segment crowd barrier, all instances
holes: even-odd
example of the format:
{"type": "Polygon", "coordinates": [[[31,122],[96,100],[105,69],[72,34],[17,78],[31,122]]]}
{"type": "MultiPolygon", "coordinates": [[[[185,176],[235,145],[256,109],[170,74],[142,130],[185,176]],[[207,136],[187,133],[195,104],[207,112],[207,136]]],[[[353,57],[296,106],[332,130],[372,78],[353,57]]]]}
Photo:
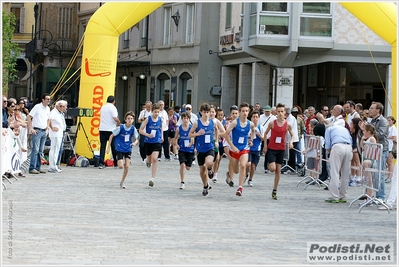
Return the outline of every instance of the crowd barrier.
{"type": "Polygon", "coordinates": [[[17,176],[21,171],[21,163],[27,159],[27,152],[23,152],[19,144],[26,147],[27,143],[27,129],[20,126],[20,135],[16,136],[13,131],[9,128],[5,129],[3,127],[1,134],[1,163],[2,181],[3,189],[8,189],[3,181],[3,180],[7,180],[11,185],[12,181],[8,178],[13,178],[18,180],[17,176]],[[17,139],[21,140],[18,143],[17,139]]]}
{"type": "Polygon", "coordinates": [[[384,166],[385,162],[382,162],[383,147],[382,144],[365,142],[363,145],[363,149],[361,157],[362,161],[362,166],[361,171],[362,181],[361,185],[365,191],[350,203],[349,208],[357,201],[365,197],[367,198],[363,203],[359,205],[359,214],[363,208],[372,204],[382,205],[387,208],[388,213],[390,213],[388,206],[381,200],[376,197],[376,193],[380,190],[381,179],[381,175],[384,171],[384,166]],[[371,192],[371,194],[367,194],[367,190],[371,192]],[[376,175],[371,175],[374,173],[376,175]]]}
{"type": "Polygon", "coordinates": [[[297,183],[297,187],[303,182],[307,180],[310,181],[306,184],[305,189],[310,185],[317,184],[320,188],[321,184],[328,186],[325,182],[320,180],[319,176],[322,170],[322,148],[324,144],[324,140],[321,136],[307,135],[305,137],[305,145],[304,154],[305,164],[305,168],[308,174],[302,179],[297,183]]]}

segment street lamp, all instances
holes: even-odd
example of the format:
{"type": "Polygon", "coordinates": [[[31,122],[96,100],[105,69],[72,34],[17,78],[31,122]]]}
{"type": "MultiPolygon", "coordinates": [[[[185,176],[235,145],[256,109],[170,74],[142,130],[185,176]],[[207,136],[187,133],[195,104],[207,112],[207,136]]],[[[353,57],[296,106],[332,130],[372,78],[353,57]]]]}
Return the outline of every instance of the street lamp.
{"type": "Polygon", "coordinates": [[[30,66],[29,87],[29,95],[31,100],[33,100],[33,92],[32,88],[33,84],[33,77],[32,79],[33,73],[33,62],[35,61],[36,57],[37,48],[37,40],[40,40],[43,48],[43,45],[45,49],[41,48],[41,52],[42,52],[44,56],[48,55],[48,46],[52,41],[53,37],[51,32],[47,30],[43,29],[38,31],[34,34],[34,27],[32,24],[32,40],[28,43],[26,45],[26,57],[30,62],[30,66]]]}

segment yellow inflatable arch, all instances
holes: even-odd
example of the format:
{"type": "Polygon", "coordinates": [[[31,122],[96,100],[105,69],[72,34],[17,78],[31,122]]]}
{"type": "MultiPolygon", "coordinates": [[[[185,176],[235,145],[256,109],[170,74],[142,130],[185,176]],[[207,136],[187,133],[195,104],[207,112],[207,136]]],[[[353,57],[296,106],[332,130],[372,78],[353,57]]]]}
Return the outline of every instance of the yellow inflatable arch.
{"type": "Polygon", "coordinates": [[[87,136],[88,142],[82,132],[77,136],[76,147],[76,153],[90,158],[94,156],[91,151],[99,151],[100,147],[99,137],[100,109],[106,102],[107,97],[114,94],[117,58],[118,46],[118,39],[121,34],[137,23],[155,10],[163,4],[159,2],[107,2],[96,11],[91,18],[86,28],[84,40],[82,59],[80,90],[80,94],[78,104],[78,108],[93,108],[93,117],[79,117],[87,136]]]}
{"type": "MultiPolygon", "coordinates": [[[[114,95],[115,77],[117,59],[118,41],[118,36],[140,21],[163,4],[162,2],[107,2],[96,11],[91,18],[86,28],[84,42],[82,61],[80,88],[80,95],[78,103],[78,107],[83,108],[93,108],[93,117],[80,117],[80,120],[86,132],[89,141],[81,134],[77,136],[76,152],[87,157],[92,157],[91,151],[98,151],[100,147],[99,138],[100,109],[106,101],[108,95],[114,95]]],[[[397,8],[395,4],[386,2],[364,2],[360,3],[355,2],[351,3],[340,3],[362,22],[382,38],[392,45],[392,98],[393,114],[396,114],[396,12],[397,8]]]]}

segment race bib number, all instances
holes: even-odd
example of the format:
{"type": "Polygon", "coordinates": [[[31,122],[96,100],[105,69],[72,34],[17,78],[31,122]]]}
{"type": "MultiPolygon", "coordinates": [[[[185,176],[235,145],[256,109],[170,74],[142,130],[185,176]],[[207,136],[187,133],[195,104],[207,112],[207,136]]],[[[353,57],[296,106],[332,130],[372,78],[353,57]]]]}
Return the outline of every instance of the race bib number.
{"type": "Polygon", "coordinates": [[[205,143],[210,143],[211,138],[210,135],[205,135],[205,143]]]}
{"type": "Polygon", "coordinates": [[[282,139],[282,137],[276,137],[275,143],[281,143],[282,139]]]}
{"type": "Polygon", "coordinates": [[[189,147],[190,141],[191,140],[184,140],[184,145],[185,147],[189,147]]]}
{"type": "Polygon", "coordinates": [[[125,135],[124,137],[124,141],[127,142],[129,142],[129,135],[125,135]]]}

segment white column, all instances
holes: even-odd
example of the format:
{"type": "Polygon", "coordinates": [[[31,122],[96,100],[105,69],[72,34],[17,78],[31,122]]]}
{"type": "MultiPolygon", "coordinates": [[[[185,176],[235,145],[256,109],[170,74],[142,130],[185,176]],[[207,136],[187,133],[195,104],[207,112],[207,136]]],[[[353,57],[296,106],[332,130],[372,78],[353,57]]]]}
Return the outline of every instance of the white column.
{"type": "MultiPolygon", "coordinates": [[[[279,103],[285,104],[286,105],[291,108],[293,104],[293,91],[294,73],[294,69],[292,68],[278,68],[277,71],[277,84],[275,94],[276,100],[275,105],[279,103]]],[[[273,86],[275,86],[276,79],[273,76],[273,86]]]]}

